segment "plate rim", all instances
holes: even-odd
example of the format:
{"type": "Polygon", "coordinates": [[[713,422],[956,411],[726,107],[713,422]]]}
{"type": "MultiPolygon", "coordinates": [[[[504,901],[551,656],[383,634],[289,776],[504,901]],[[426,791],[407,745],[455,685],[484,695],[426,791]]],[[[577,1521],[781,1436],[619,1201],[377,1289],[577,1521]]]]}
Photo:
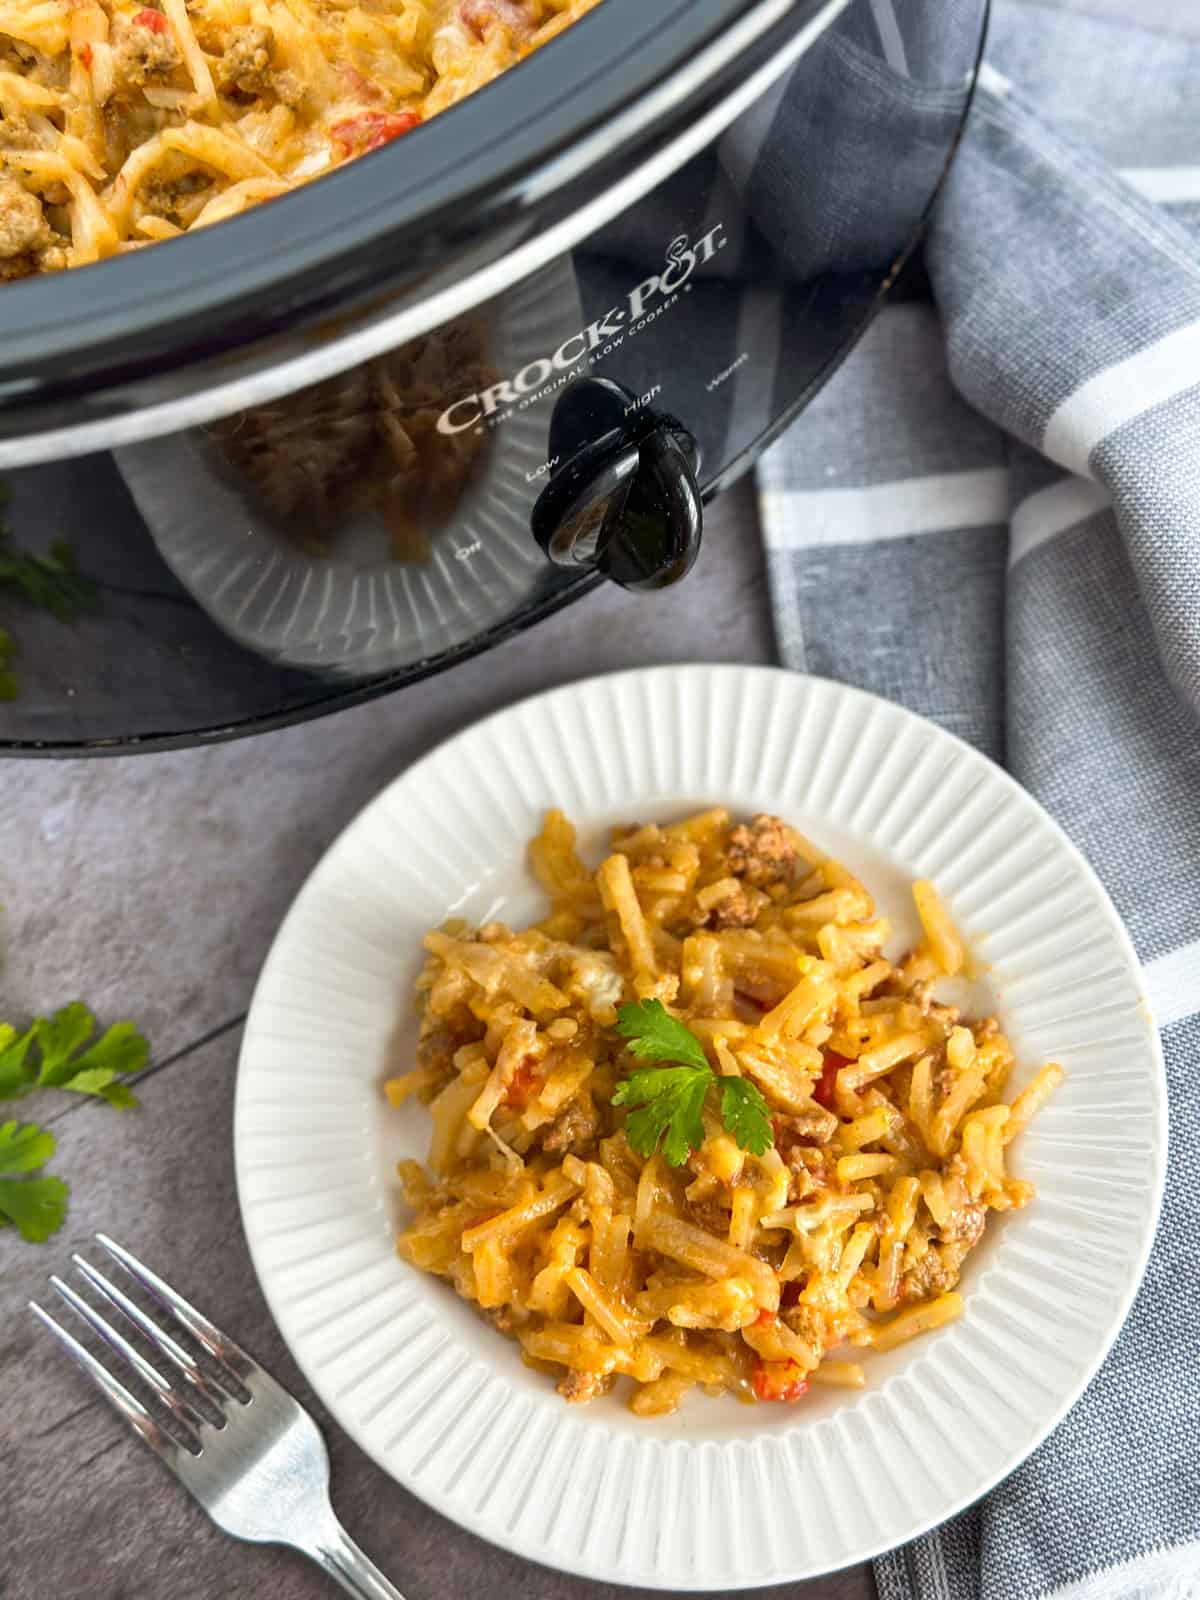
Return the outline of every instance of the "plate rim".
{"type": "Polygon", "coordinates": [[[1166,1181],[1169,1133],[1169,1097],[1161,1030],[1148,997],[1143,967],[1131,937],[1098,873],[1050,812],[1002,766],[963,738],[898,702],[829,677],[768,664],[682,661],[591,674],[524,695],[449,733],[400,770],[368,799],[327,844],[288,906],[260,968],[243,1025],[236,1072],[232,1126],[236,1191],[240,1220],[257,1283],[287,1350],[334,1423],[393,1481],[457,1527],[513,1555],[550,1570],[593,1581],[670,1593],[683,1587],[695,1593],[740,1592],[811,1579],[873,1561],[943,1525],[986,1496],[1030,1458],[1056,1428],[1092,1382],[1123,1329],[1144,1279],[1159,1225],[1166,1181]],[[425,1478],[410,1482],[377,1452],[364,1429],[348,1418],[294,1345],[280,1311],[249,1220],[239,1123],[243,1116],[255,1011],[281,957],[290,928],[299,919],[333,856],[372,813],[384,808],[395,791],[461,742],[468,741],[496,723],[553,698],[583,694],[593,684],[639,679],[726,678],[814,685],[866,710],[882,707],[988,771],[1021,804],[1033,809],[1092,892],[1134,980],[1149,1043],[1155,1139],[1148,1187],[1149,1203],[1139,1249],[1130,1267],[1125,1289],[1111,1313],[1095,1356],[1037,1429],[1027,1447],[933,1516],[919,1520],[898,1542],[890,1537],[866,1540],[840,1563],[774,1570],[765,1576],[705,1578],[702,1574],[619,1573],[580,1561],[555,1559],[554,1553],[511,1532],[466,1519],[452,1497],[425,1478]]]}

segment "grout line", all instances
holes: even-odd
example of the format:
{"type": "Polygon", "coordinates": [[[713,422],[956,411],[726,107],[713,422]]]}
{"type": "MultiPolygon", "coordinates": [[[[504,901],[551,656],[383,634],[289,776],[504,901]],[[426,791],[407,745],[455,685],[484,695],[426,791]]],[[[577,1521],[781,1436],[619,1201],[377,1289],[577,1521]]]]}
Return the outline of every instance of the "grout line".
{"type": "Polygon", "coordinates": [[[140,1074],[129,1081],[134,1085],[142,1083],[203,1047],[244,1024],[248,1012],[237,1013],[233,1018],[215,1026],[189,1044],[179,1049],[159,1062],[152,1063],[140,1074]]]}
{"type": "Polygon", "coordinates": [[[94,1394],[70,1411],[66,1412],[45,1428],[33,1436],[38,1440],[49,1436],[62,1426],[73,1421],[94,1407],[94,1394]]]}
{"type": "Polygon", "coordinates": [[[87,1468],[119,1446],[125,1444],[125,1439],[122,1435],[114,1438],[80,1462],[72,1463],[71,1470],[74,1474],[80,1474],[87,1468]]]}

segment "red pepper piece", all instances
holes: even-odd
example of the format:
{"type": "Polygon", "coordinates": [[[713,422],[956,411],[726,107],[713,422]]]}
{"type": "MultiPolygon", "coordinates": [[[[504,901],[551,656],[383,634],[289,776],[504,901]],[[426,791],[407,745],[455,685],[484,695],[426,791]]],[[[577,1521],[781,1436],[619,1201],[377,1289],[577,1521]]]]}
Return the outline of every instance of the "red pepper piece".
{"type": "Polygon", "coordinates": [[[837,1075],[841,1068],[849,1064],[846,1059],[832,1051],[824,1053],[824,1063],[821,1076],[813,1090],[813,1098],[826,1109],[833,1110],[837,1075]]]}
{"type": "Polygon", "coordinates": [[[536,1087],[540,1085],[540,1076],[531,1061],[523,1061],[515,1069],[502,1097],[503,1104],[523,1107],[531,1097],[536,1087]]]}
{"type": "Polygon", "coordinates": [[[752,1384],[757,1400],[770,1402],[796,1400],[806,1392],[808,1385],[807,1379],[797,1363],[790,1360],[779,1362],[756,1360],[753,1371],[752,1384]]]}
{"type": "Polygon", "coordinates": [[[364,113],[335,124],[331,130],[331,137],[349,154],[362,154],[373,150],[410,132],[421,123],[421,115],[413,110],[397,113],[364,113]]]}

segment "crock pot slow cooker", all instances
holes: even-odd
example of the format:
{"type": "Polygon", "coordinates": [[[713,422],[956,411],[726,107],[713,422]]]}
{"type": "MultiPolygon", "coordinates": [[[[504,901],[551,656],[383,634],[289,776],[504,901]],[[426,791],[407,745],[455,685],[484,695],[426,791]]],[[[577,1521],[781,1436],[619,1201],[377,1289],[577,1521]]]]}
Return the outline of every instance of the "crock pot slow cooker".
{"type": "Polygon", "coordinates": [[[18,693],[0,704],[0,747],[16,755],[130,751],[232,736],[317,714],[399,687],[496,643],[606,580],[648,590],[684,577],[701,543],[703,509],[801,409],[849,347],[915,247],[967,112],[983,33],[987,0],[608,0],[492,85],[401,140],[227,223],[92,267],[0,287],[0,467],[10,491],[10,541],[35,550],[66,536],[88,595],[67,620],[0,598],[0,625],[19,637],[18,693]]]}

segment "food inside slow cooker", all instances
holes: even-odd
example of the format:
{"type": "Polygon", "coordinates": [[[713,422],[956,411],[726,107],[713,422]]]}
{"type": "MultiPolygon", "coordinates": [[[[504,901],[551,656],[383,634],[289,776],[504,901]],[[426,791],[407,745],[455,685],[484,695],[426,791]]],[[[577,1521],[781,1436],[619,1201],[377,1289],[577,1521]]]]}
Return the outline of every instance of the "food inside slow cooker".
{"type": "Polygon", "coordinates": [[[148,0],[0,0],[0,282],[87,264],[226,219],[399,137],[476,90],[565,29],[599,0],[148,0]]]}
{"type": "Polygon", "coordinates": [[[392,559],[421,560],[430,556],[432,536],[448,521],[472,481],[491,440],[471,429],[451,435],[438,432],[437,420],[449,401],[464,391],[484,388],[499,376],[486,360],[486,335],[481,323],[470,317],[446,325],[396,351],[292,395],[243,411],[209,430],[227,467],[245,483],[278,532],[309,554],[322,558],[336,553],[339,532],[356,516],[374,512],[385,526],[392,559]]]}

